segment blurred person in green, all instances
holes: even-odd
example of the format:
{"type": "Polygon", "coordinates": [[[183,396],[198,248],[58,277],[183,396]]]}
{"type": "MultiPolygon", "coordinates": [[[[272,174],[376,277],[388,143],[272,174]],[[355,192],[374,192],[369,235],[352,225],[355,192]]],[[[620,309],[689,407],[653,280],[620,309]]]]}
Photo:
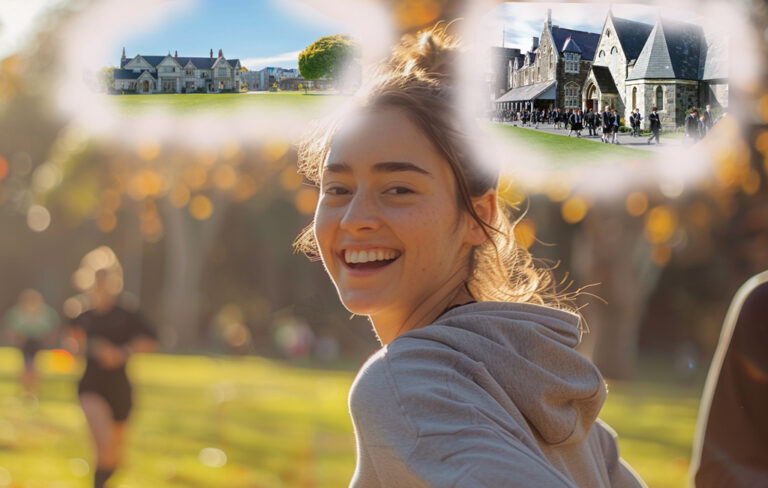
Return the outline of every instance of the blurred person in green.
{"type": "Polygon", "coordinates": [[[50,345],[55,341],[60,321],[57,313],[49,306],[45,302],[40,293],[33,289],[25,289],[19,296],[17,305],[13,306],[4,317],[4,322],[10,335],[11,343],[20,349],[23,355],[24,365],[20,378],[20,382],[25,393],[32,395],[36,393],[38,381],[38,376],[34,363],[37,353],[43,348],[50,345]]]}
{"type": "MultiPolygon", "coordinates": [[[[92,269],[94,280],[88,292],[90,308],[72,320],[69,330],[69,343],[75,352],[85,356],[86,368],[78,384],[79,400],[92,435],[97,464],[94,476],[94,488],[102,488],[120,463],[125,430],[133,404],[132,388],[126,370],[127,363],[134,353],[151,352],[156,348],[156,335],[146,320],[140,313],[118,304],[118,298],[122,290],[122,269],[113,252],[107,248],[100,248],[92,252],[98,252],[111,263],[106,267],[92,269]]],[[[87,266],[88,254],[84,260],[87,266]]]]}

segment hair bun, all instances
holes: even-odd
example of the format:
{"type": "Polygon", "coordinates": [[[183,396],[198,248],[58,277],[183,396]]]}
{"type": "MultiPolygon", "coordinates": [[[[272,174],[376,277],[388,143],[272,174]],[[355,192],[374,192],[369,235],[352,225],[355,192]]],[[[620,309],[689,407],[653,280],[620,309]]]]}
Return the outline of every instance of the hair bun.
{"type": "Polygon", "coordinates": [[[457,58],[460,52],[460,41],[446,32],[452,23],[439,22],[434,26],[415,35],[407,35],[402,38],[400,44],[395,48],[390,61],[391,68],[406,75],[411,75],[423,79],[437,79],[454,78],[456,70],[457,58]]]}

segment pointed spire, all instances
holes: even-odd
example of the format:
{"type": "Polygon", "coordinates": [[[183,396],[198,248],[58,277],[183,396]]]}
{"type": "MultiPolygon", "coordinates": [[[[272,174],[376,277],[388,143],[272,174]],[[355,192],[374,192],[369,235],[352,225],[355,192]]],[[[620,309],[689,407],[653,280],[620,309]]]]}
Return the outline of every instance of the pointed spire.
{"type": "Polygon", "coordinates": [[[209,55],[211,60],[213,60],[213,50],[211,47],[210,51],[210,55],[209,55]]]}
{"type": "Polygon", "coordinates": [[[551,29],[552,25],[551,16],[551,12],[552,14],[551,8],[548,8],[546,12],[546,17],[545,24],[546,28],[547,28],[551,29]]]}
{"type": "Polygon", "coordinates": [[[126,54],[125,47],[122,48],[122,53],[121,60],[124,61],[127,59],[126,56],[126,54]]]}
{"type": "Polygon", "coordinates": [[[223,54],[222,49],[219,49],[218,53],[218,57],[223,57],[223,54]]]}
{"type": "Polygon", "coordinates": [[[178,59],[178,53],[177,49],[174,53],[174,57],[177,61],[178,59]]]}

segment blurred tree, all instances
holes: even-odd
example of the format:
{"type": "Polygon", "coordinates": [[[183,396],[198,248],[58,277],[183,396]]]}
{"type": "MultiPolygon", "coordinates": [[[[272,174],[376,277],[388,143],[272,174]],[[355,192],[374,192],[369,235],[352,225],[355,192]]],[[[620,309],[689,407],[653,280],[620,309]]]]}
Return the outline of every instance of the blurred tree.
{"type": "Polygon", "coordinates": [[[347,35],[341,34],[337,35],[324,36],[313,43],[300,53],[298,61],[298,67],[303,78],[307,80],[314,80],[322,78],[327,78],[339,82],[343,74],[350,68],[359,70],[360,49],[356,40],[347,35]]]}

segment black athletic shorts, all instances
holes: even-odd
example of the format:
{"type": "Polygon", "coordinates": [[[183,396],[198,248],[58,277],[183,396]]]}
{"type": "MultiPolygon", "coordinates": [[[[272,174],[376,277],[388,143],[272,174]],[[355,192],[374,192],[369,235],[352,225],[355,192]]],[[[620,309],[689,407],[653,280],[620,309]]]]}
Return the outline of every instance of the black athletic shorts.
{"type": "Polygon", "coordinates": [[[89,393],[93,393],[98,395],[105,399],[111,410],[114,422],[120,422],[125,421],[129,417],[132,406],[132,389],[130,383],[127,381],[116,381],[109,384],[97,385],[92,385],[82,382],[78,385],[78,394],[89,393]]]}

